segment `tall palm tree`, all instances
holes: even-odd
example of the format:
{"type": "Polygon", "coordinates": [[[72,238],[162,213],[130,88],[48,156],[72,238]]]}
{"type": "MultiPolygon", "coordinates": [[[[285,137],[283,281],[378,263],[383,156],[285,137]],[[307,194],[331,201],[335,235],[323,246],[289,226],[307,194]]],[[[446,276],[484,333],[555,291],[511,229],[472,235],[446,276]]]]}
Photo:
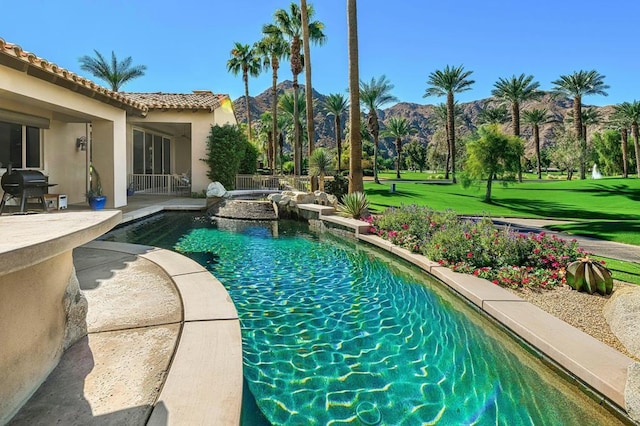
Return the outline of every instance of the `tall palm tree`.
{"type": "Polygon", "coordinates": [[[447,65],[444,70],[437,70],[431,73],[426,83],[431,86],[427,88],[423,97],[438,96],[447,96],[447,118],[449,154],[451,165],[451,172],[452,182],[456,184],[455,167],[455,125],[454,120],[455,114],[454,107],[455,103],[454,94],[470,90],[472,84],[476,82],[467,78],[474,72],[472,71],[465,71],[463,66],[455,67],[447,65]]]}
{"type": "Polygon", "coordinates": [[[349,75],[349,122],[350,136],[349,140],[350,148],[350,160],[349,193],[364,192],[361,160],[362,158],[362,147],[360,117],[359,71],[358,31],[357,26],[357,0],[347,0],[348,47],[349,75]]]}
{"type": "Polygon", "coordinates": [[[382,137],[391,137],[395,139],[395,144],[397,155],[396,167],[397,179],[401,179],[400,170],[402,146],[402,139],[406,137],[417,133],[416,129],[412,127],[410,123],[404,117],[391,117],[387,123],[387,127],[381,134],[382,137]]]}
{"type": "Polygon", "coordinates": [[[640,178],[640,135],[639,131],[640,113],[640,101],[635,100],[632,102],[625,102],[614,106],[614,114],[621,119],[630,124],[632,135],[634,139],[634,144],[636,160],[636,171],[639,178],[640,178]]]}
{"type": "Polygon", "coordinates": [[[346,113],[349,107],[349,102],[343,94],[337,93],[333,94],[329,94],[324,101],[323,107],[327,115],[334,115],[334,127],[337,150],[337,171],[339,175],[341,171],[342,136],[341,116],[346,113]]]}
{"type": "Polygon", "coordinates": [[[555,93],[573,97],[573,111],[574,127],[576,135],[581,144],[581,156],[580,167],[581,179],[586,179],[586,155],[587,149],[586,140],[583,134],[582,119],[582,97],[588,95],[599,95],[608,96],[606,90],[610,87],[603,82],[605,77],[594,70],[587,71],[581,70],[568,75],[561,75],[559,79],[552,82],[555,86],[553,90],[555,93]]]}
{"type": "MultiPolygon", "coordinates": [[[[445,179],[449,179],[450,165],[450,156],[451,152],[449,148],[449,131],[447,107],[447,103],[441,103],[434,106],[433,114],[434,114],[431,118],[435,126],[444,126],[447,146],[447,151],[445,163],[445,179]]],[[[454,123],[462,115],[463,111],[461,107],[456,100],[454,103],[454,123]]]]}
{"type": "Polygon", "coordinates": [[[532,109],[523,111],[523,121],[527,124],[532,126],[533,132],[535,150],[537,165],[537,171],[538,179],[542,179],[541,166],[540,140],[539,127],[543,124],[548,123],[551,119],[547,109],[537,109],[532,109]]]}
{"type": "Polygon", "coordinates": [[[309,159],[309,167],[310,175],[318,176],[319,180],[319,190],[324,192],[324,179],[327,174],[331,172],[331,157],[327,150],[323,148],[318,149],[313,151],[311,156],[309,159]]]}
{"type": "MultiPolygon", "coordinates": [[[[300,6],[295,2],[291,2],[288,12],[286,9],[277,9],[274,15],[274,23],[263,26],[263,33],[268,34],[278,34],[290,42],[290,53],[289,55],[293,80],[294,96],[297,98],[299,90],[298,75],[303,71],[303,58],[300,51],[302,39],[302,16],[300,6]]],[[[309,22],[308,28],[310,41],[321,46],[326,41],[326,37],[323,32],[324,24],[319,21],[311,21],[314,14],[314,10],[312,6],[308,6],[307,11],[309,22]]],[[[294,173],[300,176],[302,163],[301,142],[301,132],[296,128],[294,135],[294,173]]],[[[300,111],[296,109],[293,114],[299,118],[300,111]]]]}
{"type": "Polygon", "coordinates": [[[261,70],[261,61],[254,47],[248,45],[235,42],[233,47],[230,53],[231,57],[227,63],[227,70],[235,75],[242,73],[245,91],[245,98],[247,113],[247,128],[249,141],[252,141],[252,133],[251,112],[249,94],[248,80],[249,76],[257,77],[261,70]]]}
{"type": "Polygon", "coordinates": [[[308,8],[306,0],[300,0],[302,32],[302,39],[304,59],[306,108],[306,114],[308,141],[308,154],[310,158],[314,148],[314,140],[315,136],[314,125],[314,108],[312,94],[313,94],[312,85],[312,74],[310,48],[309,23],[308,8]]]}
{"type": "MultiPolygon", "coordinates": [[[[256,51],[263,59],[263,66],[267,69],[270,67],[272,71],[272,103],[271,107],[272,129],[272,134],[277,136],[278,132],[277,121],[278,111],[277,90],[278,70],[280,66],[280,61],[288,56],[288,45],[281,36],[280,34],[265,35],[256,45],[256,51]]],[[[276,165],[276,155],[273,155],[273,163],[269,165],[273,173],[275,173],[276,165]]],[[[278,151],[276,145],[277,141],[275,136],[272,141],[273,145],[272,149],[274,153],[278,151]]]]}
{"type": "Polygon", "coordinates": [[[375,183],[379,183],[377,166],[379,135],[379,123],[377,114],[377,110],[387,103],[396,102],[397,98],[390,93],[394,86],[387,79],[384,74],[378,79],[372,78],[370,82],[360,81],[360,100],[363,105],[368,111],[368,116],[367,127],[374,140],[374,162],[373,166],[374,178],[375,183]]]}
{"type": "Polygon", "coordinates": [[[123,84],[135,78],[144,76],[146,69],[145,65],[132,66],[132,57],[128,57],[121,61],[118,61],[114,52],[112,50],[111,60],[110,64],[97,50],[94,50],[95,58],[85,55],[79,58],[80,66],[81,69],[90,73],[95,77],[107,82],[112,90],[116,92],[119,91],[123,84]]]}
{"type": "MultiPolygon", "coordinates": [[[[520,137],[520,106],[526,101],[538,98],[543,94],[539,89],[539,82],[533,82],[533,75],[525,76],[524,72],[520,76],[513,76],[509,78],[500,78],[494,84],[494,88],[491,92],[493,96],[506,102],[511,105],[511,115],[513,131],[514,136],[520,137]]],[[[518,180],[522,183],[522,169],[520,165],[518,172],[518,180]]]]}
{"type": "Polygon", "coordinates": [[[284,119],[284,126],[287,130],[287,139],[291,140],[292,146],[295,144],[295,136],[296,132],[300,135],[302,135],[304,131],[303,126],[304,117],[300,116],[305,113],[305,109],[306,107],[304,95],[299,92],[297,96],[297,103],[294,99],[294,92],[290,91],[282,94],[278,99],[278,107],[284,119]],[[298,114],[297,121],[295,111],[297,111],[303,114],[298,114]],[[289,137],[293,134],[293,138],[289,137]]]}

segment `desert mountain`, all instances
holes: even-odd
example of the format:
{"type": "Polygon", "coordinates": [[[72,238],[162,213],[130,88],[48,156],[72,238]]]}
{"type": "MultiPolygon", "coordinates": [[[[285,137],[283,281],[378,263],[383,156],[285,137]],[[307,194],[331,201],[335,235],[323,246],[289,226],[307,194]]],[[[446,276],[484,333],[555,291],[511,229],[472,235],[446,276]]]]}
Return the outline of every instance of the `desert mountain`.
{"type": "MultiPolygon", "coordinates": [[[[435,105],[401,102],[377,112],[382,123],[381,128],[392,117],[404,117],[419,132],[413,137],[424,143],[430,143],[434,133],[439,127],[434,111],[435,105]]],[[[553,117],[556,123],[544,124],[540,130],[541,141],[544,146],[553,142],[552,127],[572,115],[573,99],[552,96],[549,92],[538,100],[528,102],[521,106],[522,110],[534,108],[546,108],[553,117]]],[[[323,111],[322,106],[326,96],[314,90],[313,95],[316,105],[314,109],[315,115],[316,146],[335,147],[333,116],[329,116],[323,111]]],[[[483,99],[459,104],[463,112],[457,123],[457,134],[462,135],[475,129],[478,124],[478,116],[481,110],[488,105],[493,106],[499,105],[499,101],[494,98],[483,99]]],[[[263,112],[271,110],[271,92],[270,88],[255,97],[250,97],[252,121],[254,124],[263,112]]],[[[589,134],[604,129],[606,120],[612,112],[612,106],[595,107],[601,115],[600,123],[587,128],[589,134]]],[[[234,100],[234,108],[237,119],[242,122],[246,122],[246,104],[244,96],[234,100]]],[[[291,81],[287,80],[280,83],[277,87],[278,95],[293,89],[291,81]]],[[[532,128],[521,123],[521,136],[528,141],[532,140],[532,128]]],[[[381,139],[382,148],[393,149],[391,140],[385,141],[381,139]]],[[[511,132],[511,126],[509,122],[503,126],[507,132],[511,132]]],[[[304,89],[304,85],[300,85],[301,93],[304,89]]],[[[346,122],[346,115],[342,121],[346,122]]]]}

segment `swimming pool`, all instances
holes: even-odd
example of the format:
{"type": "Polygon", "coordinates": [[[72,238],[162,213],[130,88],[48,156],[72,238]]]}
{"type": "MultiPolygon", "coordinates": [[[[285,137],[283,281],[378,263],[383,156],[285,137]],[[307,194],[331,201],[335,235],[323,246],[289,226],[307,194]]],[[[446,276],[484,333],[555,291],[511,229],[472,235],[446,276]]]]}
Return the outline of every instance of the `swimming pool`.
{"type": "Polygon", "coordinates": [[[562,424],[614,424],[618,421],[570,383],[563,380],[484,317],[428,276],[396,259],[367,246],[309,232],[305,225],[289,221],[272,224],[220,221],[217,226],[188,213],[165,214],[113,231],[106,239],[154,245],[183,252],[204,265],[224,284],[236,305],[242,326],[245,380],[264,418],[244,412],[244,424],[403,424],[562,424]]]}

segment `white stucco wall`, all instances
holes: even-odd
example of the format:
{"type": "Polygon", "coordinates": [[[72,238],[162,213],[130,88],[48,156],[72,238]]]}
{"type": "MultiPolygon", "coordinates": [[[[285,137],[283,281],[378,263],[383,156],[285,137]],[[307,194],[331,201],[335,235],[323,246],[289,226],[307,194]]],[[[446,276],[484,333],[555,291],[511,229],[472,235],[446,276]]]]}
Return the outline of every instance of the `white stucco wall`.
{"type": "Polygon", "coordinates": [[[28,75],[23,72],[0,66],[0,107],[6,109],[47,118],[51,120],[51,129],[43,131],[43,160],[44,172],[50,176],[50,182],[59,184],[50,191],[67,194],[69,203],[83,202],[85,198],[86,182],[86,162],[85,153],[75,149],[75,140],[86,133],[85,123],[94,123],[94,140],[95,136],[95,124],[99,127],[98,133],[100,144],[97,158],[94,150],[94,160],[104,164],[99,166],[105,192],[108,198],[108,206],[115,207],[126,205],[126,114],[123,109],[80,94],[68,89],[28,75]]]}

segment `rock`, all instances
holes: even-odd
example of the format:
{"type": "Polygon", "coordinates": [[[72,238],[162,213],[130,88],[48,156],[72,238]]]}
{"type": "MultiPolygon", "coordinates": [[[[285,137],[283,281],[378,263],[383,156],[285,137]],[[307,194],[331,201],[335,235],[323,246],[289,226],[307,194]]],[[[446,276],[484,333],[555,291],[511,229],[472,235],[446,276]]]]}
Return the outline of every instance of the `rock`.
{"type": "Polygon", "coordinates": [[[227,192],[223,185],[219,182],[211,182],[208,186],[207,188],[206,195],[208,198],[211,197],[219,197],[221,198],[226,196],[227,192]]]}
{"type": "Polygon", "coordinates": [[[73,268],[65,292],[63,301],[66,314],[66,325],[63,343],[63,349],[65,350],[82,338],[87,335],[87,323],[86,319],[88,310],[88,304],[87,300],[79,286],[79,282],[77,278],[75,268],[73,268]]]}
{"type": "Polygon", "coordinates": [[[640,329],[637,325],[640,321],[640,287],[628,287],[624,286],[617,289],[613,294],[606,304],[603,310],[604,315],[612,331],[624,346],[635,356],[640,357],[640,329]]]}
{"type": "Polygon", "coordinates": [[[267,198],[270,202],[271,201],[275,203],[279,203],[282,200],[283,196],[284,195],[276,193],[274,194],[269,194],[267,198]]]}
{"type": "Polygon", "coordinates": [[[635,362],[629,366],[627,380],[625,388],[625,408],[629,416],[636,422],[640,422],[640,363],[635,362]]]}

